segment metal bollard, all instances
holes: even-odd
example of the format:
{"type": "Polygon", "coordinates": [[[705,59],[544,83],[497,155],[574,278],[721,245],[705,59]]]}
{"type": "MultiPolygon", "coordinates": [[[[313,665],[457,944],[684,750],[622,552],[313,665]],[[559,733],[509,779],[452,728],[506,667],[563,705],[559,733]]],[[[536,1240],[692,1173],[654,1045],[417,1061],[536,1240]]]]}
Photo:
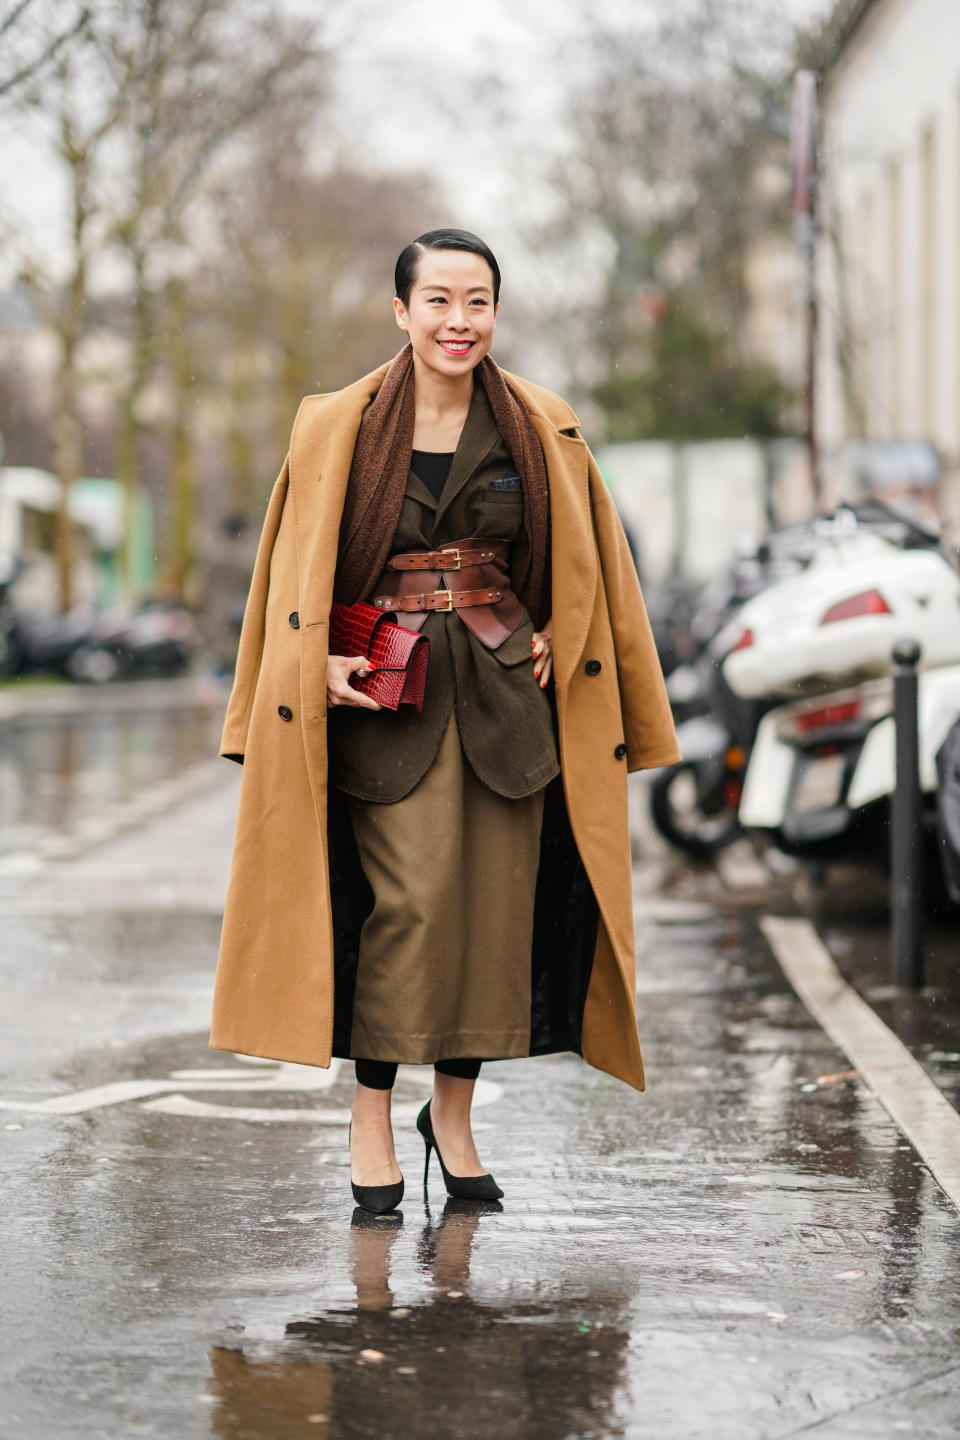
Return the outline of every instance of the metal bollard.
{"type": "Polygon", "coordinates": [[[896,738],[896,778],[892,804],[891,853],[892,979],[895,984],[913,989],[920,989],[924,983],[922,927],[922,843],[919,762],[917,665],[921,655],[921,646],[912,638],[896,642],[892,652],[894,664],[894,715],[896,738]]]}

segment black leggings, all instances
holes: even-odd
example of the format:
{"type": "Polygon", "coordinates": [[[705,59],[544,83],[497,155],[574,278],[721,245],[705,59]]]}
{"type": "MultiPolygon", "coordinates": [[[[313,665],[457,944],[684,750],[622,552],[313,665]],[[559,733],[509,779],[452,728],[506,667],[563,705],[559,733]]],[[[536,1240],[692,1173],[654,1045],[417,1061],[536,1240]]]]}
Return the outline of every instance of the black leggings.
{"type": "MultiPolygon", "coordinates": [[[[398,1068],[397,1063],[358,1058],[355,1062],[356,1079],[361,1085],[380,1090],[389,1090],[393,1088],[398,1068]]],[[[476,1080],[483,1062],[478,1059],[453,1059],[436,1062],[433,1069],[441,1073],[476,1080]]]]}

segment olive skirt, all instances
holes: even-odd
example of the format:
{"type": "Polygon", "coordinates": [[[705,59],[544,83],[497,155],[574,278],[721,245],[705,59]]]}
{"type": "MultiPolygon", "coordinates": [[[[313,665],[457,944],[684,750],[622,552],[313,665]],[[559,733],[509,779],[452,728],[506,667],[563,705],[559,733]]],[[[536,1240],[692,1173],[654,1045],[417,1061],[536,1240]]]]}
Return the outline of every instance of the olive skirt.
{"type": "Polygon", "coordinates": [[[435,761],[408,795],[392,804],[346,798],[362,865],[375,899],[360,936],[350,1049],[351,1057],[420,1064],[454,1058],[509,1058],[530,1053],[531,945],[544,790],[515,800],[498,795],[475,776],[462,750],[453,707],[435,761]]]}

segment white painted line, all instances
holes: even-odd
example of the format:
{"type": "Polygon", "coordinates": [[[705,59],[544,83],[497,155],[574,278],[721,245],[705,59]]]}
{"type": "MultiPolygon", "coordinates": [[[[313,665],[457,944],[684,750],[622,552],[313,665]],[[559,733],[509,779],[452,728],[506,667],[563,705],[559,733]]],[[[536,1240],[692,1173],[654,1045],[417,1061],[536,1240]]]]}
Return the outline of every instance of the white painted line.
{"type": "MultiPolygon", "coordinates": [[[[251,1069],[188,1069],[171,1072],[169,1079],[128,1079],[34,1101],[0,1098],[0,1110],[49,1114],[76,1114],[150,1096],[162,1097],[145,1103],[142,1108],[169,1113],[233,1119],[290,1121],[338,1124],[349,1121],[350,1111],[341,1107],[290,1109],[275,1107],[243,1107],[193,1100],[180,1091],[217,1091],[239,1093],[323,1093],[335,1084],[346,1061],[334,1057],[327,1068],[236,1055],[238,1060],[249,1060],[251,1069]]],[[[502,1092],[499,1083],[479,1077],[475,1085],[473,1104],[480,1107],[498,1101],[502,1092]]],[[[433,1082],[433,1067],[402,1065],[397,1076],[431,1090],[433,1082]]],[[[394,1114],[401,1118],[415,1116],[421,1104],[401,1101],[393,1107],[394,1114]]]]}
{"type": "Polygon", "coordinates": [[[804,918],[764,916],[760,924],[790,982],[801,999],[832,1039],[844,1050],[956,1207],[960,1208],[960,1115],[896,1036],[842,976],[812,924],[804,918]]]}
{"type": "Polygon", "coordinates": [[[169,1090],[174,1082],[159,1080],[146,1079],[116,1081],[97,1087],[48,1098],[41,1101],[23,1101],[0,1099],[0,1109],[7,1110],[62,1114],[81,1113],[85,1111],[139,1098],[165,1090],[169,1090]]]}
{"type": "Polygon", "coordinates": [[[0,858],[0,876],[20,877],[35,874],[42,869],[42,860],[36,853],[27,851],[19,851],[6,854],[0,858]]]}
{"type": "MultiPolygon", "coordinates": [[[[146,1103],[140,1108],[152,1111],[185,1116],[276,1123],[299,1123],[345,1125],[350,1121],[349,1108],[320,1108],[315,1106],[299,1109],[233,1106],[197,1100],[183,1094],[172,1094],[146,1103]]],[[[400,1115],[402,1107],[396,1105],[391,1108],[394,1116],[400,1115]]],[[[410,1106],[411,1113],[415,1115],[419,1107],[410,1106]]]]}
{"type": "MultiPolygon", "coordinates": [[[[140,1108],[154,1112],[195,1117],[273,1123],[299,1123],[346,1126],[351,1118],[350,1107],[314,1106],[298,1108],[285,1108],[274,1106],[238,1106],[195,1099],[185,1094],[174,1093],[145,1102],[140,1108]]],[[[501,1089],[496,1082],[482,1082],[478,1080],[474,1095],[474,1105],[490,1104],[500,1097],[501,1089]]],[[[413,1120],[422,1106],[422,1100],[391,1103],[391,1114],[394,1120],[413,1120]]],[[[419,1080],[429,1088],[432,1084],[432,1066],[419,1080]]]]}

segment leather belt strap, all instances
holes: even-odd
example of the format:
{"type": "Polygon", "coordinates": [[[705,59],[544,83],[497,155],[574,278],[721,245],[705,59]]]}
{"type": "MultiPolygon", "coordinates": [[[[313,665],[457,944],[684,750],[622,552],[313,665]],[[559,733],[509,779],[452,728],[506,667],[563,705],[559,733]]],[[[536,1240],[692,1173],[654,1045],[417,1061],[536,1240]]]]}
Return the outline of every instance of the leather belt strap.
{"type": "Polygon", "coordinates": [[[445,611],[479,605],[491,605],[502,599],[504,591],[494,589],[476,589],[454,590],[442,588],[429,592],[423,592],[409,595],[381,596],[375,597],[372,602],[377,607],[387,611],[445,611]]]}
{"type": "Polygon", "coordinates": [[[472,545],[453,545],[435,550],[401,552],[390,557],[387,562],[387,567],[396,570],[441,571],[458,570],[466,566],[488,563],[498,558],[505,559],[508,548],[505,541],[491,540],[486,542],[476,542],[472,545]]]}

